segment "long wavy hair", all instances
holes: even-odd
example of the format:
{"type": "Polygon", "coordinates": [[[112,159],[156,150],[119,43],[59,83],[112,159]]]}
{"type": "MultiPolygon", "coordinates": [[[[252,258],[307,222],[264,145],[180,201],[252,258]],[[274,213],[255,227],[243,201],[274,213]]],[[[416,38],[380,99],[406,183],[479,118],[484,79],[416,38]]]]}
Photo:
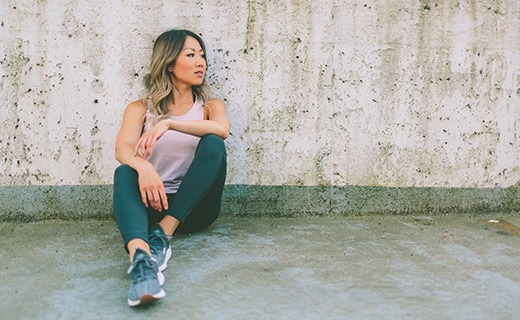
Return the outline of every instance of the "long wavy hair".
{"type": "MultiPolygon", "coordinates": [[[[181,52],[187,37],[193,37],[198,41],[205,55],[206,49],[203,41],[200,36],[188,30],[178,29],[173,29],[163,33],[155,40],[149,72],[144,78],[144,100],[151,98],[152,108],[156,122],[167,117],[169,113],[168,105],[175,102],[173,93],[176,88],[171,80],[169,71],[167,69],[174,64],[177,58],[181,52]]],[[[193,93],[197,99],[201,100],[204,106],[209,99],[210,87],[204,78],[202,84],[194,86],[192,88],[193,93]]]]}

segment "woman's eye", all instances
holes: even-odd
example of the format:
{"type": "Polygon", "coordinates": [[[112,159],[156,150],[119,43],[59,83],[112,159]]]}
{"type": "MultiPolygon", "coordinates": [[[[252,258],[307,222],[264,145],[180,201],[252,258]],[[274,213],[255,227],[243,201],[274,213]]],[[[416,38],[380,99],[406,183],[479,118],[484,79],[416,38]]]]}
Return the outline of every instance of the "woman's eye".
{"type": "Polygon", "coordinates": [[[190,57],[194,57],[194,55],[195,54],[191,53],[186,56],[190,57]]]}

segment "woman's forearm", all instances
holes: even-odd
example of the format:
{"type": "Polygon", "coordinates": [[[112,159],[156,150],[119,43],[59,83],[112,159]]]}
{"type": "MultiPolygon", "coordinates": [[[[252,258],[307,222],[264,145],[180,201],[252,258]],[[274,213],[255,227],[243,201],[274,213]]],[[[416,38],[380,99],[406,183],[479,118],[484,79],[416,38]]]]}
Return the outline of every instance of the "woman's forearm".
{"type": "Polygon", "coordinates": [[[126,143],[120,143],[116,145],[116,159],[122,164],[128,165],[139,173],[144,167],[151,166],[151,163],[139,155],[135,156],[133,155],[134,149],[130,144],[126,143]]]}
{"type": "Polygon", "coordinates": [[[168,119],[168,125],[170,129],[185,133],[194,135],[200,137],[209,134],[213,134],[218,136],[223,139],[226,139],[229,135],[229,124],[224,124],[220,122],[211,120],[180,120],[168,119]]]}

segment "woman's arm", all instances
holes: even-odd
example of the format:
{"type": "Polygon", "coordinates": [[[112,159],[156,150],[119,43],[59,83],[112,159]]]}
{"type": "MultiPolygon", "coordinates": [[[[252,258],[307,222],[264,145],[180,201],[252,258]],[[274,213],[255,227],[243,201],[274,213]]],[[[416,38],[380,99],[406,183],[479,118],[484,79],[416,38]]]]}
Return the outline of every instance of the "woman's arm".
{"type": "Polygon", "coordinates": [[[133,152],[137,142],[140,138],[146,112],[146,108],[141,101],[135,101],[126,108],[123,118],[123,122],[116,141],[115,155],[117,160],[122,164],[126,164],[137,171],[139,179],[139,186],[143,203],[148,208],[148,201],[154,209],[161,211],[163,206],[166,211],[169,207],[162,180],[153,166],[153,165],[141,156],[135,156],[133,152]]]}
{"type": "Polygon", "coordinates": [[[169,129],[197,136],[203,136],[209,134],[215,134],[225,140],[229,135],[230,127],[230,123],[226,113],[224,103],[218,99],[212,99],[208,101],[209,107],[206,120],[184,120],[164,119],[159,122],[151,129],[142,135],[138,142],[136,143],[133,154],[138,155],[139,150],[143,155],[147,154],[151,157],[155,142],[169,129]]]}
{"type": "Polygon", "coordinates": [[[139,139],[141,135],[142,128],[144,123],[144,117],[146,113],[146,107],[139,101],[135,101],[127,106],[125,110],[121,127],[117,137],[115,149],[115,158],[122,164],[126,164],[133,168],[134,170],[139,171],[140,168],[149,162],[140,157],[134,157],[133,152],[133,148],[139,139]]]}
{"type": "Polygon", "coordinates": [[[214,98],[209,100],[206,104],[210,107],[206,109],[205,116],[207,120],[184,121],[170,119],[170,128],[174,130],[199,136],[203,136],[207,134],[215,134],[225,140],[229,135],[230,129],[230,123],[226,113],[225,104],[219,99],[214,98]]]}

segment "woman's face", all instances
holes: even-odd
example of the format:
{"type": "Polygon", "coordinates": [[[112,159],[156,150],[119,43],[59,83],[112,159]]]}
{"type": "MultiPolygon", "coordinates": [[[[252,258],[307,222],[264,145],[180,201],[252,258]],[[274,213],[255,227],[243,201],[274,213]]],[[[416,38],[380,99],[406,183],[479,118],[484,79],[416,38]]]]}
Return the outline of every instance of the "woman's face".
{"type": "Polygon", "coordinates": [[[195,38],[187,36],[183,47],[173,66],[168,67],[168,71],[173,74],[173,80],[177,86],[184,84],[193,86],[202,84],[206,69],[206,64],[205,55],[199,42],[195,38]]]}

